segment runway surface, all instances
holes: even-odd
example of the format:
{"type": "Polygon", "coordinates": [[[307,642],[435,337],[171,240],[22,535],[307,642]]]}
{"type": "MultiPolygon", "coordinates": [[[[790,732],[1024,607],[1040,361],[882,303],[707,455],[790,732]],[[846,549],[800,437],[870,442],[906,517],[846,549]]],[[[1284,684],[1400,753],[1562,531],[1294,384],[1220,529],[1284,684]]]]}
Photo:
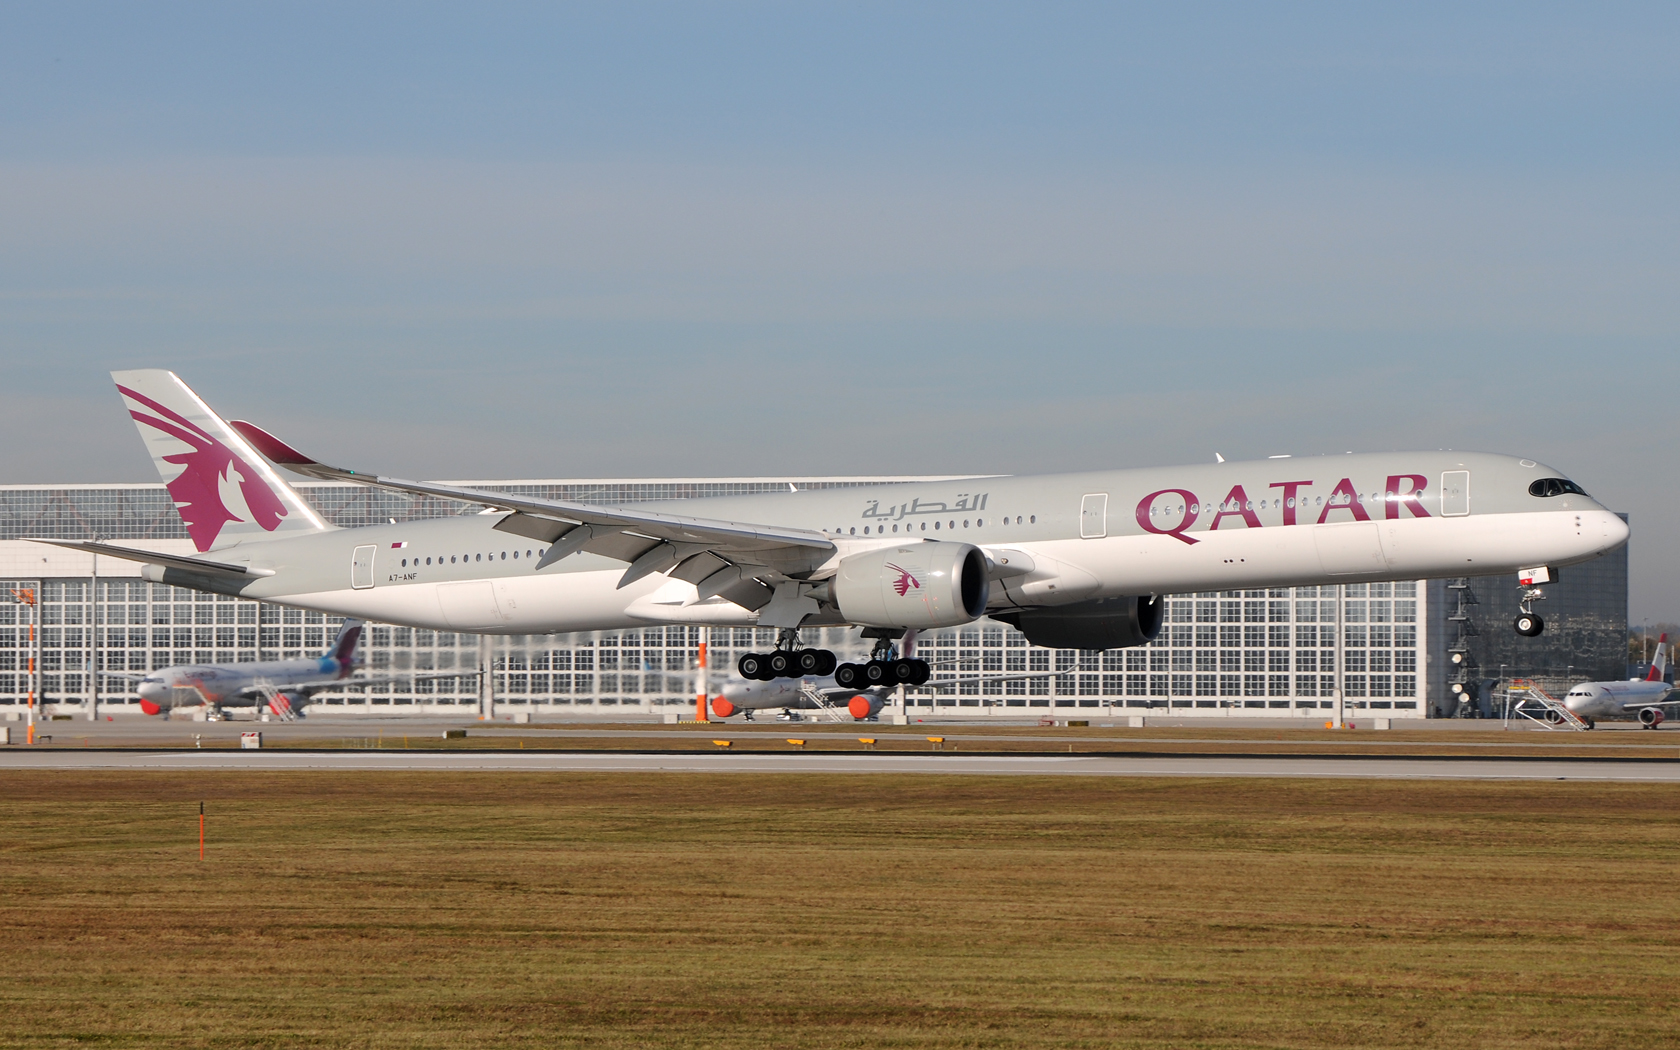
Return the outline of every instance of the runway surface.
{"type": "Polygon", "coordinates": [[[231,751],[227,750],[103,751],[11,751],[0,754],[0,770],[343,771],[797,773],[1008,775],[1516,780],[1574,780],[1680,783],[1680,761],[1561,759],[1322,757],[1035,755],[859,754],[674,754],[619,752],[561,753],[350,751],[231,751]]]}

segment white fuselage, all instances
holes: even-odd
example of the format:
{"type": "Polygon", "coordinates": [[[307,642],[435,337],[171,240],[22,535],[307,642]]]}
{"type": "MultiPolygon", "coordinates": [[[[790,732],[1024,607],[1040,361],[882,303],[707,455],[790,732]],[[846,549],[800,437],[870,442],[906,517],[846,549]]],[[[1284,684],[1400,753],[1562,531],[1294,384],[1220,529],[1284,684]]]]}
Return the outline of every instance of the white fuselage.
{"type": "MultiPolygon", "coordinates": [[[[902,485],[663,503],[706,518],[764,522],[819,531],[834,545],[809,575],[822,580],[850,555],[933,539],[974,544],[997,563],[1016,552],[1015,565],[1032,565],[1024,575],[998,574],[991,584],[988,612],[1063,605],[1095,598],[1242,588],[1511,573],[1530,566],[1572,564],[1598,556],[1626,541],[1627,524],[1586,495],[1533,499],[1527,487],[1550,470],[1513,457],[1450,453],[1397,453],[902,485]],[[1393,491],[1421,486],[1422,498],[1409,503],[1393,491]]],[[[516,634],[601,630],[655,623],[753,625],[761,614],[716,596],[700,601],[695,585],[655,573],[620,587],[626,564],[601,555],[580,552],[538,570],[544,543],[494,528],[506,514],[489,513],[238,543],[209,555],[271,574],[237,589],[241,595],[354,617],[445,630],[516,634]]],[[[806,626],[849,623],[841,611],[827,606],[804,621],[806,626]]],[[[151,565],[146,575],[169,582],[170,575],[151,565]]]]}
{"type": "Polygon", "coordinates": [[[1572,687],[1565,696],[1564,701],[1569,710],[1581,718],[1595,720],[1626,720],[1637,719],[1641,709],[1660,705],[1673,691],[1673,687],[1664,682],[1633,679],[1619,682],[1586,682],[1572,687]]]}

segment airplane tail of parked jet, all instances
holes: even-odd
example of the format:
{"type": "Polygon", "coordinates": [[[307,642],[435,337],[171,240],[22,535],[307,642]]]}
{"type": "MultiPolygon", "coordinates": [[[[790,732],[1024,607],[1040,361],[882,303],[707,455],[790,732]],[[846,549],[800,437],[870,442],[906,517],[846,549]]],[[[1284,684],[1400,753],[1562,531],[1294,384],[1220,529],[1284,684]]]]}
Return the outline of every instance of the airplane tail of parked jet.
{"type": "Polygon", "coordinates": [[[1646,680],[1652,682],[1666,682],[1670,669],[1670,653],[1667,633],[1662,633],[1652,659],[1646,680]]]}
{"type": "Polygon", "coordinates": [[[327,654],[338,662],[341,677],[347,676],[353,671],[356,646],[365,628],[363,621],[356,619],[347,619],[343,624],[331,648],[327,654]]]}
{"type": "Polygon", "coordinates": [[[229,547],[247,539],[258,539],[282,533],[326,531],[330,527],[247,442],[172,372],[160,368],[112,372],[123,400],[199,552],[229,547]]]}

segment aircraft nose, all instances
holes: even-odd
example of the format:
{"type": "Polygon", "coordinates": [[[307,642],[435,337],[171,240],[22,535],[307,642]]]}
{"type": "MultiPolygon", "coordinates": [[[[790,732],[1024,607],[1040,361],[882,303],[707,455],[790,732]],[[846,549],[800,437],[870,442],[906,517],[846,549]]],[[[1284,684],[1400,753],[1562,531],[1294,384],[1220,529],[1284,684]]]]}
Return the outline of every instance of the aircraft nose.
{"type": "Polygon", "coordinates": [[[136,692],[145,700],[156,701],[164,692],[163,682],[153,679],[141,680],[136,692]]]}
{"type": "Polygon", "coordinates": [[[1628,540],[1630,533],[1629,525],[1613,512],[1606,511],[1602,513],[1606,519],[1604,525],[1604,536],[1612,546],[1618,546],[1628,540]]]}

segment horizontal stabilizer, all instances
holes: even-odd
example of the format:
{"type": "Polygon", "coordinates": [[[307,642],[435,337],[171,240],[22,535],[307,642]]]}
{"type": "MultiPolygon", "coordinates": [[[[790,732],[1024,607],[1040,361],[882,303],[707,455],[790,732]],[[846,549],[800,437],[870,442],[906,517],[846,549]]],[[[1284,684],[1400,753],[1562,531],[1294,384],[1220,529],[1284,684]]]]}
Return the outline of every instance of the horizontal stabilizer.
{"type": "Polygon", "coordinates": [[[89,541],[73,541],[37,538],[33,541],[136,562],[160,565],[202,575],[244,578],[255,578],[273,576],[274,570],[252,568],[248,566],[142,550],[89,541]]]}

